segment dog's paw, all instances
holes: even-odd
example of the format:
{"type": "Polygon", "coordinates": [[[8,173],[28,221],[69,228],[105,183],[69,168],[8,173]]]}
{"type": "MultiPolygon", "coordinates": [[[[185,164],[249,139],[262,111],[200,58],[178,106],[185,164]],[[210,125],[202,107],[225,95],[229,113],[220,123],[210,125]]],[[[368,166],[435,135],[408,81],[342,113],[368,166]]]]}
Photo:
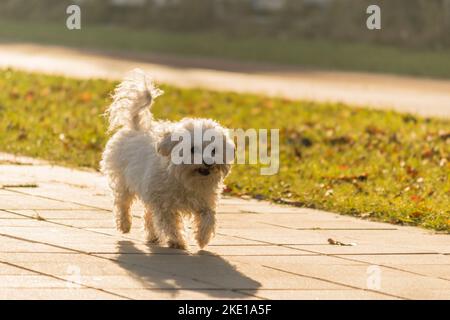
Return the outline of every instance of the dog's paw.
{"type": "Polygon", "coordinates": [[[209,242],[211,237],[196,237],[196,240],[198,245],[200,249],[202,249],[207,246],[207,245],[209,242]]]}
{"type": "Polygon", "coordinates": [[[208,243],[211,241],[211,240],[213,236],[213,233],[209,231],[203,230],[202,231],[204,232],[197,233],[195,237],[197,243],[201,250],[202,249],[209,244],[208,243]]]}
{"type": "Polygon", "coordinates": [[[152,244],[159,244],[160,242],[160,238],[156,235],[151,234],[147,234],[146,238],[147,242],[147,243],[152,244]]]}
{"type": "Polygon", "coordinates": [[[116,226],[117,230],[123,233],[129,233],[131,228],[131,222],[129,221],[116,221],[116,226]]]}
{"type": "Polygon", "coordinates": [[[171,240],[168,241],[168,246],[171,248],[176,249],[187,250],[187,244],[184,242],[177,241],[171,240]]]}

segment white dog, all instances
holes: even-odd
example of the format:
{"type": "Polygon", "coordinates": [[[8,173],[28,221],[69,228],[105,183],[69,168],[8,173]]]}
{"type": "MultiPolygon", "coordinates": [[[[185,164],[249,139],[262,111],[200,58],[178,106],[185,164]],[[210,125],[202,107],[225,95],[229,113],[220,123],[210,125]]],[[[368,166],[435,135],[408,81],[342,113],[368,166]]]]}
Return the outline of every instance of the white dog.
{"type": "Polygon", "coordinates": [[[108,142],[102,156],[101,169],[107,176],[114,195],[114,210],[116,226],[123,233],[129,232],[132,218],[129,207],[137,196],[145,205],[144,223],[149,242],[159,242],[165,237],[169,246],[173,248],[186,249],[183,220],[184,216],[193,216],[197,244],[202,248],[208,244],[214,233],[216,221],[215,210],[223,185],[223,180],[230,170],[230,162],[228,158],[211,163],[211,159],[206,159],[202,152],[200,164],[177,164],[172,161],[173,149],[181,142],[173,141],[173,134],[187,132],[192,136],[190,144],[190,158],[202,151],[211,142],[201,140],[198,144],[193,136],[196,128],[211,130],[222,139],[225,150],[234,149],[234,144],[226,130],[213,120],[186,118],[178,122],[158,121],[153,119],[150,108],[154,101],[162,92],[154,86],[152,81],[140,70],[135,70],[116,88],[113,98],[113,102],[107,111],[110,123],[110,130],[119,129],[108,142]]]}

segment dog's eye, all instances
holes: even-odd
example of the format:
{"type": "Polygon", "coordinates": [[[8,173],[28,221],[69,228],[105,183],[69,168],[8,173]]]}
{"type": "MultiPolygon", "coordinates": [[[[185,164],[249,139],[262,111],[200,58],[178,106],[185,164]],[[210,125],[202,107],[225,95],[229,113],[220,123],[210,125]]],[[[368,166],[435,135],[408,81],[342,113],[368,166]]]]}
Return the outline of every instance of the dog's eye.
{"type": "Polygon", "coordinates": [[[191,149],[191,153],[194,154],[195,150],[195,147],[192,147],[191,149]]]}

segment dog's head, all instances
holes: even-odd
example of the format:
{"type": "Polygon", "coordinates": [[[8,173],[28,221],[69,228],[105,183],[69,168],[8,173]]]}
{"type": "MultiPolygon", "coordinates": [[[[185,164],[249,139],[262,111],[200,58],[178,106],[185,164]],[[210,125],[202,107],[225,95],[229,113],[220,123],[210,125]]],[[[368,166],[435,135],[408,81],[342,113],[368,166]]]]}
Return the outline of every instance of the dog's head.
{"type": "Polygon", "coordinates": [[[207,119],[184,119],[178,123],[175,129],[164,134],[157,147],[159,153],[163,156],[170,158],[169,170],[181,180],[187,187],[194,188],[203,185],[218,184],[229,173],[234,157],[234,142],[229,136],[228,132],[215,121],[207,119]]]}

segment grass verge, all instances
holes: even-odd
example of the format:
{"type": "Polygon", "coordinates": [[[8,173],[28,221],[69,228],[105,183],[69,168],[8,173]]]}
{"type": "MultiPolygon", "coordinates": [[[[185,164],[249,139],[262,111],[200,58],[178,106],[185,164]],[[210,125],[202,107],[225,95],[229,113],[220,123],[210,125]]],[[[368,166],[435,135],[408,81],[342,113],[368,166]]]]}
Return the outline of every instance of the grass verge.
{"type": "Polygon", "coordinates": [[[450,78],[450,51],[435,51],[403,49],[390,46],[297,39],[279,39],[268,37],[241,38],[236,36],[227,36],[214,32],[192,33],[174,33],[155,30],[140,30],[109,26],[98,26],[84,25],[81,30],[70,31],[65,26],[64,21],[59,24],[32,22],[22,22],[2,20],[0,24],[0,40],[5,41],[24,42],[35,42],[47,44],[56,44],[82,48],[88,48],[114,50],[133,52],[171,53],[186,56],[199,56],[290,65],[328,70],[361,71],[387,73],[442,78],[450,78]]]}
{"type": "MultiPolygon", "coordinates": [[[[437,230],[450,231],[450,120],[430,119],[390,112],[353,108],[340,104],[327,104],[269,98],[246,94],[222,93],[203,90],[181,89],[163,85],[166,94],[153,106],[156,117],[175,120],[187,116],[210,117],[231,128],[280,128],[280,174],[261,177],[258,165],[236,165],[228,179],[226,192],[300,206],[321,209],[394,223],[417,225],[437,230]]],[[[82,80],[5,70],[0,71],[0,149],[6,152],[42,158],[66,165],[97,168],[102,149],[107,139],[105,119],[101,115],[110,101],[109,94],[117,83],[104,80],[82,80]]]]}

